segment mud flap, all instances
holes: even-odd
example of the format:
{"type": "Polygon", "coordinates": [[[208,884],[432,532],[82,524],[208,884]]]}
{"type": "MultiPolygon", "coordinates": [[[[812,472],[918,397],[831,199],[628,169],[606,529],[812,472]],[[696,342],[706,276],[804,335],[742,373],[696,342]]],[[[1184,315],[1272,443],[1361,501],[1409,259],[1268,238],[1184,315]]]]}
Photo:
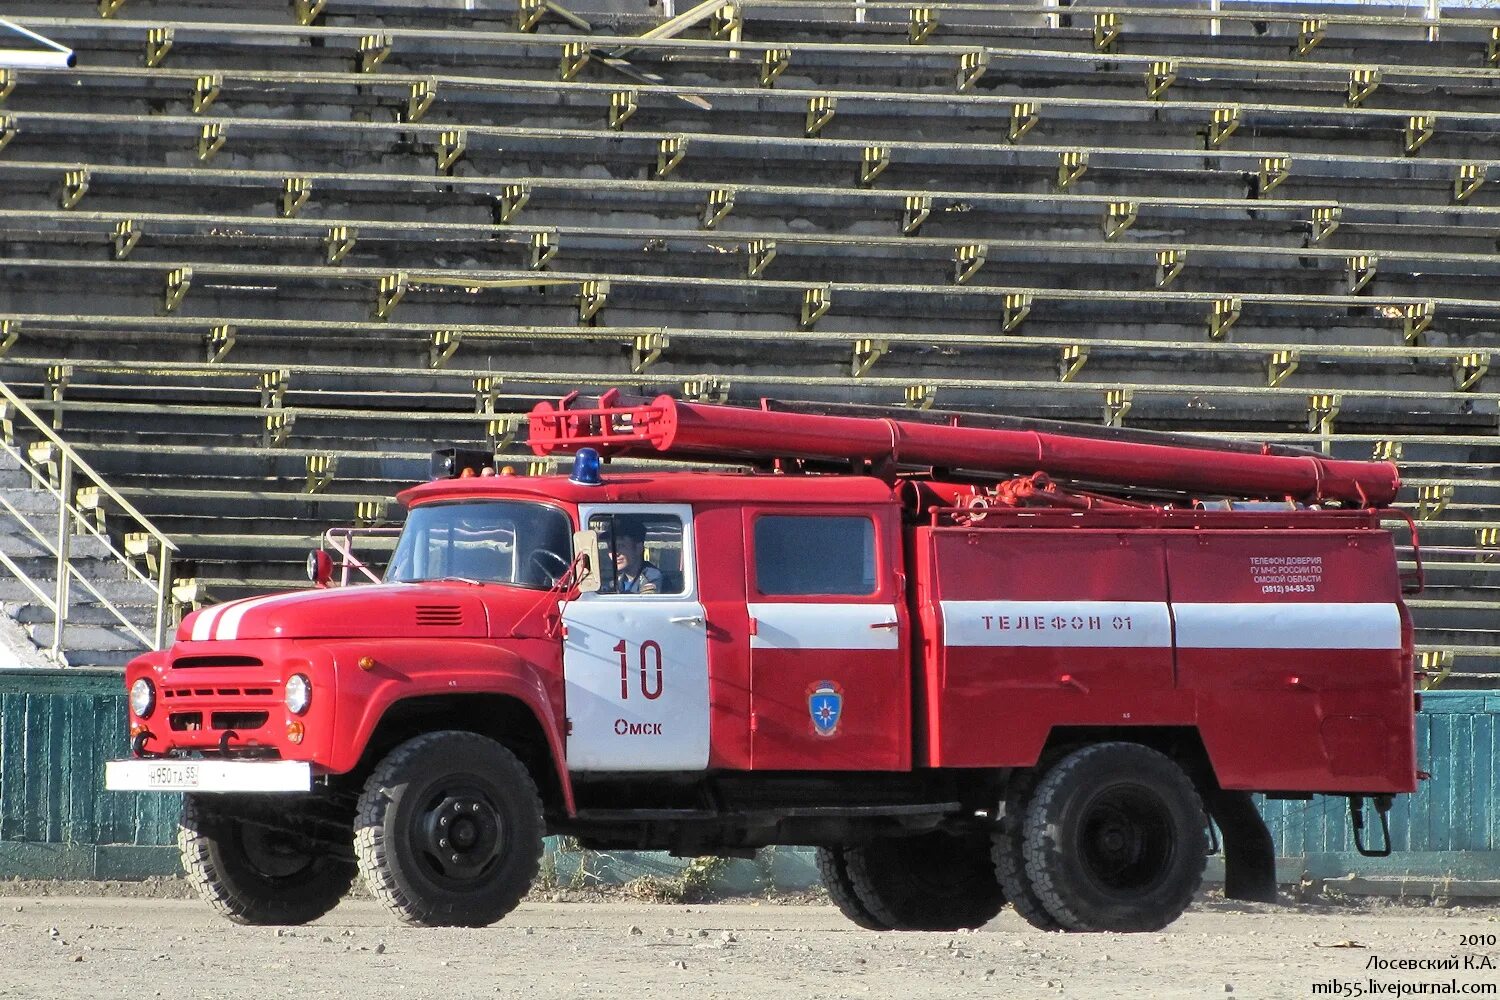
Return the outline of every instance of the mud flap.
{"type": "Polygon", "coordinates": [[[1204,800],[1212,819],[1223,834],[1225,865],[1225,898],[1272,903],[1277,902],[1277,888],[1274,844],[1270,833],[1248,792],[1218,790],[1205,795],[1204,800]]]}

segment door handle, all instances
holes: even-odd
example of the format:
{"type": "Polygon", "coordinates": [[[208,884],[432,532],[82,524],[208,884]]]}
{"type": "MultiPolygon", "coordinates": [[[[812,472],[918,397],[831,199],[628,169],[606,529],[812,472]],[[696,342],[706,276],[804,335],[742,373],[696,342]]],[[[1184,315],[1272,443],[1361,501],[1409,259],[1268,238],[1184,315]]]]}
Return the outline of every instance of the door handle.
{"type": "Polygon", "coordinates": [[[667,619],[670,623],[679,624],[697,627],[704,626],[706,623],[704,616],[678,616],[667,619]]]}
{"type": "Polygon", "coordinates": [[[872,629],[894,629],[900,627],[900,622],[895,620],[883,622],[871,623],[869,627],[872,629]]]}

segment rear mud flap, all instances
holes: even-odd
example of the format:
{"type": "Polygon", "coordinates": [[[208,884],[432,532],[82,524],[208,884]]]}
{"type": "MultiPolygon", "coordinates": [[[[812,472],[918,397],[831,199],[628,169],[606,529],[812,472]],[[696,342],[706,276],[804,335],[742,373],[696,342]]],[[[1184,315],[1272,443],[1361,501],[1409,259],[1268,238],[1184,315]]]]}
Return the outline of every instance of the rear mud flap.
{"type": "Polygon", "coordinates": [[[1248,792],[1218,790],[1205,795],[1204,800],[1212,819],[1222,833],[1225,862],[1225,898],[1272,903],[1277,902],[1277,889],[1274,845],[1270,832],[1248,792]]]}

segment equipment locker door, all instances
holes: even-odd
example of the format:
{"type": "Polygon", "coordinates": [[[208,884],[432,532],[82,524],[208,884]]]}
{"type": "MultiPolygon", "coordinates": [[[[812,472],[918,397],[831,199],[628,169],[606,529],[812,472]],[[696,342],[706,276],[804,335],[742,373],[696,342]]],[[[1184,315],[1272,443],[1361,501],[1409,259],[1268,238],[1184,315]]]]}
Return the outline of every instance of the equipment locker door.
{"type": "Polygon", "coordinates": [[[910,683],[907,664],[906,617],[900,602],[896,529],[890,512],[764,509],[747,511],[745,524],[751,687],[751,755],[754,769],[819,769],[882,770],[907,768],[910,760],[910,683]]]}
{"type": "Polygon", "coordinates": [[[698,597],[690,505],[616,505],[581,505],[581,523],[600,533],[601,592],[581,595],[565,607],[564,675],[568,723],[567,754],[569,769],[579,771],[697,771],[707,767],[709,750],[707,637],[704,608],[698,597]],[[626,547],[642,556],[633,578],[623,563],[616,569],[616,555],[626,547]]]}

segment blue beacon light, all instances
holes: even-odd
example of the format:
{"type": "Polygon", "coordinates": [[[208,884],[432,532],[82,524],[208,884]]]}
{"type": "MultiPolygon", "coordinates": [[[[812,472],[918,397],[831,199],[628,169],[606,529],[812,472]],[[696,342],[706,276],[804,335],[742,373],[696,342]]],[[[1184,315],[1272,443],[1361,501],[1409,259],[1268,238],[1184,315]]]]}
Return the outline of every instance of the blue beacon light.
{"type": "Polygon", "coordinates": [[[582,448],[576,453],[570,480],[574,483],[587,486],[595,486],[602,485],[601,468],[601,459],[598,451],[592,448],[582,448]]]}

